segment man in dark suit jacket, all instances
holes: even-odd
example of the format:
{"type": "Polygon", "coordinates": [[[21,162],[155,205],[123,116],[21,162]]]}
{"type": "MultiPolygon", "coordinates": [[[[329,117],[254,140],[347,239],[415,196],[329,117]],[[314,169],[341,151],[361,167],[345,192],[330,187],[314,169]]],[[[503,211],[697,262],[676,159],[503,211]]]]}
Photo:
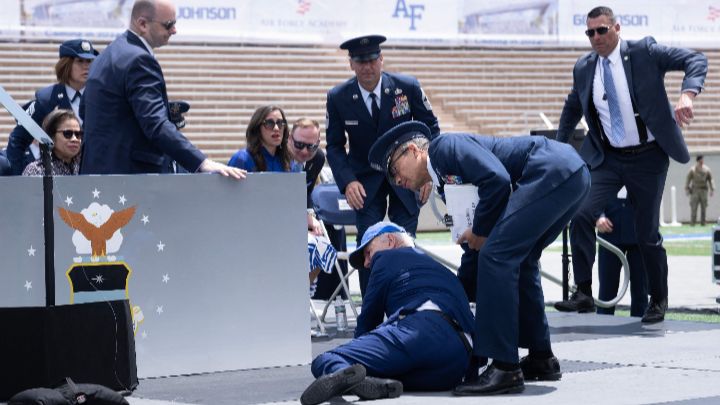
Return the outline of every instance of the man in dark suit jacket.
{"type": "MultiPolygon", "coordinates": [[[[350,66],[357,76],[329,90],[327,97],[327,157],[340,191],[345,194],[348,204],[357,212],[358,244],[368,226],[383,220],[387,212],[389,218],[402,226],[413,235],[416,231],[419,212],[419,203],[426,203],[431,189],[430,184],[422,189],[419,198],[412,192],[401,189],[387,182],[383,176],[370,168],[367,159],[369,149],[375,140],[386,131],[399,123],[414,120],[424,122],[435,133],[439,132],[438,122],[428,100],[416,79],[410,76],[382,72],[383,62],[380,44],[387,39],[379,34],[355,38],[344,42],[339,48],[349,50],[350,66]],[[345,147],[349,142],[349,152],[345,147]]],[[[361,292],[365,291],[369,275],[366,269],[359,269],[361,292]]]]}
{"type": "Polygon", "coordinates": [[[110,174],[165,173],[173,172],[173,160],[189,172],[216,172],[239,179],[246,177],[243,170],[227,166],[210,160],[183,135],[170,120],[166,87],[161,68],[152,50],[167,44],[170,37],[175,34],[176,9],[170,0],[137,0],[133,6],[129,30],[116,38],[93,63],[86,86],[84,99],[84,126],[85,134],[81,174],[110,174]]]}
{"type": "MultiPolygon", "coordinates": [[[[611,243],[625,254],[629,265],[630,277],[630,286],[631,300],[630,315],[634,317],[643,317],[648,302],[647,291],[646,273],[635,235],[633,209],[626,196],[613,198],[596,223],[599,236],[611,243]]],[[[601,248],[598,252],[598,276],[599,286],[598,299],[608,301],[614,299],[617,295],[619,286],[622,264],[619,258],[607,249],[601,248]]],[[[597,307],[597,313],[613,315],[616,307],[607,308],[597,307]]],[[[621,193],[626,194],[622,189],[621,193]]]]}
{"type": "Polygon", "coordinates": [[[460,383],[468,364],[472,343],[473,318],[468,301],[459,282],[453,273],[414,247],[411,237],[399,225],[389,222],[380,222],[368,228],[360,246],[349,257],[351,264],[356,267],[363,265],[372,270],[355,332],[355,339],[315,358],[312,364],[312,373],[319,379],[309,386],[301,398],[302,404],[316,404],[327,400],[348,390],[363,399],[375,399],[399,396],[404,388],[410,390],[447,390],[460,383]]]}
{"type": "Polygon", "coordinates": [[[558,130],[558,140],[566,142],[584,114],[589,131],[579,153],[591,168],[593,186],[589,198],[571,224],[571,243],[574,278],[578,288],[569,301],[556,303],[556,309],[564,311],[582,310],[593,305],[591,294],[592,269],[596,250],[595,223],[602,210],[622,186],[626,186],[634,207],[638,242],[646,268],[649,291],[651,299],[642,321],[648,323],[663,321],[667,305],[667,258],[659,232],[659,210],[670,157],[683,164],[690,159],[679,125],[688,124],[693,117],[693,99],[702,89],[707,70],[707,60],[704,55],[687,49],[671,48],[657,44],[653,38],[647,37],[639,41],[624,41],[619,38],[620,26],[610,8],[598,7],[588,13],[586,33],[594,50],[578,60],[573,71],[573,87],[565,102],[558,130]],[[679,70],[685,71],[681,94],[673,114],[664,85],[665,72],[679,70]]]}
{"type": "Polygon", "coordinates": [[[524,379],[556,380],[561,378],[559,363],[552,352],[539,271],[539,260],[543,249],[552,243],[577,210],[589,191],[590,175],[586,165],[570,146],[539,136],[500,138],[460,133],[441,134],[434,139],[428,127],[418,122],[407,122],[397,126],[382,136],[371,149],[369,159],[373,168],[383,171],[398,185],[415,191],[431,180],[443,193],[446,184],[464,184],[478,188],[472,225],[458,238],[457,243],[467,243],[468,248],[479,252],[477,258],[476,317],[474,354],[476,358],[492,358],[493,362],[478,376],[455,388],[456,395],[484,395],[519,392],[524,389],[524,379]],[[529,355],[519,361],[518,347],[528,347],[529,355]]]}

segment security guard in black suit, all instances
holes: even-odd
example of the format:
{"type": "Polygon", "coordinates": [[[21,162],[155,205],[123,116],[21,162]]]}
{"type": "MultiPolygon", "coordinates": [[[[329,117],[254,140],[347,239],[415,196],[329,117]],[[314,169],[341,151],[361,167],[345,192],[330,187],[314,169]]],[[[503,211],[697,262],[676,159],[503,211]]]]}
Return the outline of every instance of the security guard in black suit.
{"type": "MultiPolygon", "coordinates": [[[[59,59],[55,67],[58,83],[49,86],[37,91],[33,100],[25,104],[23,108],[36,122],[40,127],[45,117],[55,108],[66,109],[72,109],[79,118],[80,97],[83,93],[90,62],[99,54],[90,41],[79,39],[64,41],[59,48],[59,59]]],[[[23,126],[17,125],[10,135],[7,148],[7,158],[11,165],[13,175],[20,175],[27,164],[36,159],[28,149],[33,140],[32,137],[23,126]]]]}
{"type": "MultiPolygon", "coordinates": [[[[379,34],[350,39],[339,46],[349,51],[350,65],[356,76],[330,90],[327,96],[327,120],[326,124],[327,158],[339,189],[344,193],[348,203],[357,213],[356,225],[358,229],[357,240],[359,245],[366,228],[384,219],[387,212],[389,218],[412,234],[416,232],[420,204],[426,202],[431,190],[430,183],[417,195],[387,182],[383,175],[371,169],[367,160],[370,147],[383,133],[399,123],[414,120],[423,122],[435,133],[439,133],[438,120],[432,112],[432,108],[418,81],[414,77],[383,72],[383,58],[379,45],[387,39],[379,34]],[[345,148],[349,142],[349,151],[345,148]]],[[[359,269],[361,291],[364,293],[369,277],[368,269],[359,269]]]]}

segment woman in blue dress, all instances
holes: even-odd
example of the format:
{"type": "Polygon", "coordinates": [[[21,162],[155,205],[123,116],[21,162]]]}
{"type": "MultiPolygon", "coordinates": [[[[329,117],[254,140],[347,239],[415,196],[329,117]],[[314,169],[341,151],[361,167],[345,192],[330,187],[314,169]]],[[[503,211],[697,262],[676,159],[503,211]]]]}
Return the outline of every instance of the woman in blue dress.
{"type": "Polygon", "coordinates": [[[257,109],[251,118],[246,131],[246,141],[247,147],[236,152],[229,161],[227,165],[244,169],[250,172],[296,172],[301,171],[301,167],[293,162],[287,145],[289,134],[287,120],[283,111],[279,106],[267,105],[257,109]]]}

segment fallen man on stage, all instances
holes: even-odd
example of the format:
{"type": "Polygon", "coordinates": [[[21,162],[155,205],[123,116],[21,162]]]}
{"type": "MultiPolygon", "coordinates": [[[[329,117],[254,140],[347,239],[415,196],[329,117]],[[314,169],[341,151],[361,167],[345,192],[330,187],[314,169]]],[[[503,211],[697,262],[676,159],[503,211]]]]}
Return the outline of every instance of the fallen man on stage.
{"type": "Polygon", "coordinates": [[[371,270],[369,281],[353,340],[314,358],[311,370],[316,379],[301,395],[302,405],[318,404],[345,393],[356,395],[364,400],[397,397],[405,390],[450,390],[461,382],[469,362],[472,346],[473,318],[466,295],[457,277],[447,269],[414,247],[414,242],[404,229],[391,222],[380,222],[370,227],[363,236],[361,244],[350,256],[350,264],[357,268],[363,264],[371,270]]]}

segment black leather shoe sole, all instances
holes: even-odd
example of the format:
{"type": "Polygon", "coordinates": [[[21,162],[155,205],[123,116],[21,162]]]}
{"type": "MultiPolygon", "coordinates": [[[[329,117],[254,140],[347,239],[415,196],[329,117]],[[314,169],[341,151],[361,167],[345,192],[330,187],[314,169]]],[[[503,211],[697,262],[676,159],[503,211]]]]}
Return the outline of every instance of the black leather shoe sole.
{"type": "Polygon", "coordinates": [[[559,381],[562,377],[562,372],[546,373],[529,373],[523,372],[525,380],[538,381],[559,381]]]}
{"type": "Polygon", "coordinates": [[[315,405],[324,402],[349,390],[359,384],[366,376],[366,372],[365,367],[359,364],[354,365],[330,374],[321,376],[308,386],[300,397],[300,401],[302,405],[315,405]]]}
{"type": "Polygon", "coordinates": [[[397,380],[372,377],[366,377],[362,382],[350,390],[350,393],[357,396],[363,400],[374,400],[386,398],[398,398],[403,392],[403,386],[401,382],[397,380]]]}
{"type": "Polygon", "coordinates": [[[453,391],[453,395],[460,396],[481,396],[492,395],[511,394],[515,394],[520,393],[524,391],[524,384],[519,385],[507,387],[501,387],[496,389],[490,390],[481,390],[465,389],[461,389],[460,390],[461,386],[456,387],[453,391]]]}
{"type": "Polygon", "coordinates": [[[646,324],[650,324],[657,323],[664,321],[664,314],[647,314],[642,317],[641,322],[646,324]]]}

